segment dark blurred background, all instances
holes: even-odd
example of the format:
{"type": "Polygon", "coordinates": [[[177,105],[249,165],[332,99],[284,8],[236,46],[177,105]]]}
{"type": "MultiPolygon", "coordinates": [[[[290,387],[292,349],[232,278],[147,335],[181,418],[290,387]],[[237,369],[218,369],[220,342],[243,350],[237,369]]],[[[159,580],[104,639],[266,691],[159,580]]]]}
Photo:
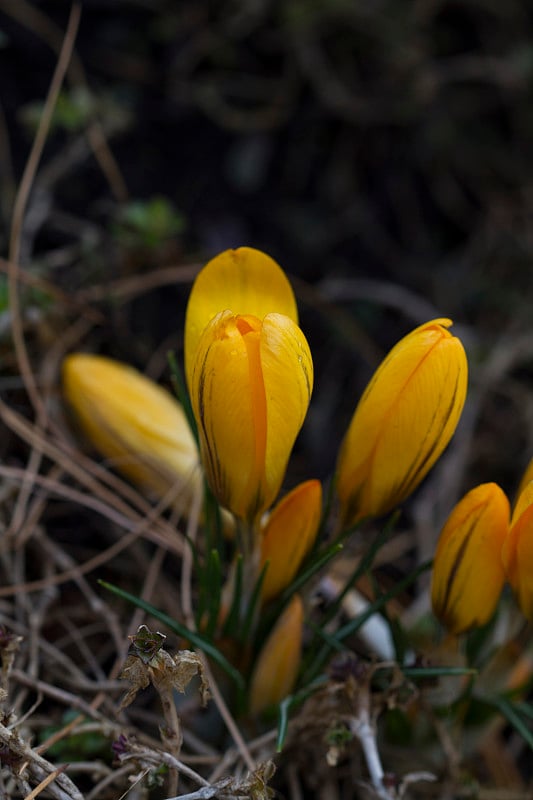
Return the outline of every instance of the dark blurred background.
{"type": "MultiPolygon", "coordinates": [[[[295,476],[330,473],[339,441],[360,393],[381,356],[407,331],[433,316],[451,316],[468,349],[472,375],[470,410],[466,417],[457,491],[484,480],[499,480],[510,493],[533,451],[532,234],[533,174],[533,5],[527,0],[440,0],[355,2],[351,0],[105,0],[85,0],[76,43],[76,54],[59,102],[31,198],[23,237],[23,267],[81,300],[93,286],[178,265],[201,264],[221,250],[245,244],[267,250],[294,279],[304,327],[315,357],[316,389],[295,476]]],[[[13,200],[52,75],[71,5],[65,1],[0,0],[0,187],[4,253],[13,200]]],[[[127,360],[159,377],[164,371],[166,349],[179,348],[188,284],[186,280],[148,291],[119,303],[103,296],[106,318],[81,345],[127,360]]],[[[47,305],[33,294],[25,295],[27,310],[47,305]]]]}

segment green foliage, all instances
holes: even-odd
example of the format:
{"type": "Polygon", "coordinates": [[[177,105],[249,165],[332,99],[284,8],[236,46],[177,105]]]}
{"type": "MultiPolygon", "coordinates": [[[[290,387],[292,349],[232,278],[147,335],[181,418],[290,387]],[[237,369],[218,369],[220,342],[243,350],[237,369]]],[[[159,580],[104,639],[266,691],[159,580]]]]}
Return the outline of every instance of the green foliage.
{"type": "Polygon", "coordinates": [[[144,624],[139,629],[136,634],[130,637],[131,644],[130,649],[131,653],[139,658],[145,664],[149,663],[163,646],[166,638],[162,633],[150,631],[144,624]]]}
{"type": "MultiPolygon", "coordinates": [[[[51,124],[51,130],[63,130],[68,133],[75,133],[85,129],[96,109],[96,101],[88,90],[83,87],[75,87],[69,90],[64,90],[60,92],[53,114],[51,124]]],[[[42,114],[44,105],[42,101],[26,104],[19,113],[23,122],[32,131],[36,129],[42,114]]]]}
{"type": "Polygon", "coordinates": [[[166,197],[155,196],[147,200],[135,200],[123,206],[118,210],[112,231],[119,245],[130,250],[142,249],[151,250],[182,234],[186,227],[185,218],[166,197]]]}
{"type": "MultiPolygon", "coordinates": [[[[99,731],[89,730],[83,731],[84,724],[82,721],[77,727],[77,731],[61,739],[49,747],[47,752],[51,758],[59,759],[65,762],[74,762],[92,759],[101,759],[110,760],[110,740],[99,731]]],[[[78,711],[72,710],[64,713],[60,724],[44,728],[41,735],[41,741],[45,741],[74,720],[79,715],[78,711]]]]}

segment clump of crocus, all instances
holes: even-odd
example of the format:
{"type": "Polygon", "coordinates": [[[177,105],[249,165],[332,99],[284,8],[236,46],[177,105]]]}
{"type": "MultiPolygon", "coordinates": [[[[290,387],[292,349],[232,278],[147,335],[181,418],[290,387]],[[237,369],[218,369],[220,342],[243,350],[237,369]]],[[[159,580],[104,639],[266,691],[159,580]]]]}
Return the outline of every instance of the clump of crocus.
{"type": "MultiPolygon", "coordinates": [[[[268,514],[280,491],[291,450],[305,418],[313,386],[313,366],[309,346],[298,324],[296,303],[290,283],[281,268],[268,255],[247,247],[226,251],[210,261],[199,274],[190,293],[185,326],[185,374],[198,431],[203,472],[218,503],[237,517],[237,546],[242,551],[225,577],[223,569],[202,572],[202,547],[197,552],[203,592],[209,594],[209,578],[216,579],[222,609],[215,607],[209,620],[209,637],[220,633],[239,642],[240,622],[247,623],[251,641],[255,642],[260,606],[276,598],[287,606],[273,625],[259,653],[251,653],[250,712],[256,714],[279,702],[292,690],[299,669],[304,618],[303,603],[293,583],[315,541],[321,520],[322,489],[318,480],[305,481],[287,494],[268,514]]],[[[417,328],[395,347],[380,366],[361,399],[344,440],[337,464],[336,483],[344,529],[365,517],[386,513],[404,500],[433,466],[455,430],[465,399],[467,376],[466,358],[460,341],[449,332],[450,320],[440,318],[417,328]]],[[[84,430],[101,453],[130,478],[160,494],[177,485],[201,491],[200,457],[180,406],[169,394],[136,372],[105,358],[75,355],[64,362],[64,391],[84,430]]],[[[443,618],[455,620],[455,586],[471,562],[470,552],[477,552],[480,535],[475,527],[467,544],[449,547],[444,589],[440,593],[443,618]]],[[[319,558],[310,570],[324,563],[319,558]]],[[[267,610],[274,614],[275,602],[267,610]]]]}
{"type": "Polygon", "coordinates": [[[186,369],[193,410],[198,425],[203,465],[209,485],[220,504],[248,523],[253,524],[274,501],[279,492],[293,445],[307,412],[313,384],[312,358],[306,339],[295,321],[296,311],[290,285],[278,266],[270,259],[255,251],[246,248],[226,253],[209,263],[199,275],[191,293],[186,317],[186,369]],[[218,311],[214,317],[209,317],[214,308],[218,311]]]}
{"type": "Polygon", "coordinates": [[[107,357],[78,353],[67,356],[63,364],[63,390],[67,401],[85,434],[97,450],[116,468],[138,485],[161,497],[174,488],[177,506],[183,510],[187,508],[194,494],[203,490],[198,449],[181,406],[171,394],[131,367],[107,357]]]}
{"type": "Polygon", "coordinates": [[[297,676],[301,658],[303,623],[303,605],[300,595],[295,594],[278,620],[260,652],[252,674],[249,699],[250,711],[254,715],[280,702],[292,689],[297,676]]]}
{"type": "Polygon", "coordinates": [[[337,466],[337,490],[340,502],[342,524],[349,527],[365,517],[382,515],[394,509],[408,497],[427,474],[450,441],[459,420],[466,396],[467,380],[467,360],[461,341],[449,332],[451,321],[447,319],[436,319],[416,328],[395,346],[381,364],[368,385],[357,407],[342,445],[337,466]]]}
{"type": "Polygon", "coordinates": [[[261,571],[266,565],[266,570],[261,589],[263,602],[278,596],[294,579],[305,557],[309,552],[316,538],[320,522],[322,502],[322,488],[319,480],[310,480],[298,485],[281,500],[272,511],[261,532],[261,571]]]}
{"type": "Polygon", "coordinates": [[[506,575],[522,612],[529,620],[533,620],[533,480],[527,483],[519,496],[512,515],[510,529],[503,545],[502,554],[506,575]]]}
{"type": "Polygon", "coordinates": [[[441,532],[434,560],[431,595],[434,613],[450,633],[457,635],[471,628],[485,624],[493,615],[505,581],[505,575],[501,555],[502,547],[509,528],[509,501],[500,487],[494,483],[487,483],[478,486],[466,494],[453,509],[441,532]]]}

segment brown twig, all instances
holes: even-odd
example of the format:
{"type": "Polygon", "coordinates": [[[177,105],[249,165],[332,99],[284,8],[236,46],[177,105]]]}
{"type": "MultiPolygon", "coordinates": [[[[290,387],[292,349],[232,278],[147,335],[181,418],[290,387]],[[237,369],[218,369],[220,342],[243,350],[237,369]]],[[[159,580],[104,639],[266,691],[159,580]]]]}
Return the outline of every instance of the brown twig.
{"type": "MultiPolygon", "coordinates": [[[[8,290],[12,327],[12,334],[16,357],[26,390],[37,415],[38,424],[44,428],[47,416],[46,408],[37,389],[36,383],[25,342],[18,289],[18,278],[22,231],[25,213],[31,189],[49,130],[53,113],[72,53],[81,13],[81,5],[77,2],[73,2],[66,32],[32,147],[19,186],[14,205],[9,244],[8,290]]],[[[12,529],[16,530],[22,521],[34,478],[38,470],[42,455],[38,448],[33,448],[27,466],[27,477],[21,487],[12,518],[12,529]]]]}

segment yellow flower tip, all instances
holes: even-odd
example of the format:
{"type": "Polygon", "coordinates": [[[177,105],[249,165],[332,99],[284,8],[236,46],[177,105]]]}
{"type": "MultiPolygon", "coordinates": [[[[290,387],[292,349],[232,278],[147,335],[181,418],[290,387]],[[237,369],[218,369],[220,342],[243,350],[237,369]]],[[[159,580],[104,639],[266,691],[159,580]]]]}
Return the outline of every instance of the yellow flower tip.
{"type": "Polygon", "coordinates": [[[502,547],[508,533],[510,509],[508,498],[496,483],[487,483],[478,486],[466,494],[451,512],[441,532],[434,560],[431,594],[434,613],[450,633],[457,635],[471,628],[485,624],[494,613],[505,579],[505,574],[501,555],[502,547]]]}
{"type": "Polygon", "coordinates": [[[448,444],[458,423],[465,402],[467,385],[467,361],[462,343],[448,329],[453,322],[443,317],[421,325],[397,343],[378,368],[360,399],[341,447],[336,472],[342,525],[349,526],[366,517],[388,513],[406,499],[421,482],[448,444]]]}
{"type": "Polygon", "coordinates": [[[528,484],[533,481],[533,458],[532,458],[526,468],[523,474],[517,491],[516,497],[517,499],[522,495],[523,491],[528,484]]]}
{"type": "Polygon", "coordinates": [[[185,511],[195,492],[202,492],[202,480],[197,447],[180,404],[165,390],[133,368],[112,359],[91,354],[75,353],[65,358],[62,367],[63,393],[81,428],[94,447],[120,471],[135,483],[161,496],[175,486],[177,507],[185,511]]]}
{"type": "Polygon", "coordinates": [[[266,602],[276,596],[291,583],[296,576],[303,561],[313,546],[320,525],[322,502],[322,488],[319,480],[309,480],[298,485],[281,500],[272,511],[263,529],[261,547],[261,570],[267,565],[262,587],[262,601],[266,602]]]}
{"type": "Polygon", "coordinates": [[[203,331],[209,322],[221,311],[230,309],[244,315],[253,315],[261,320],[268,314],[274,311],[289,317],[293,322],[298,323],[298,315],[294,293],[284,272],[274,260],[261,251],[247,247],[228,250],[216,256],[199,273],[193,285],[188,303],[185,324],[185,369],[188,386],[191,387],[192,371],[195,354],[203,331]]]}
{"type": "Polygon", "coordinates": [[[533,620],[533,481],[530,481],[524,488],[519,497],[511,518],[511,526],[502,548],[502,558],[507,579],[511,586],[522,612],[528,619],[533,620]]]}
{"type": "Polygon", "coordinates": [[[303,623],[303,604],[299,595],[294,595],[279,619],[259,654],[251,679],[250,690],[250,712],[255,715],[280,702],[290,693],[296,680],[301,658],[303,623]]]}
{"type": "Polygon", "coordinates": [[[306,339],[297,325],[288,317],[275,313],[267,314],[262,320],[252,315],[236,315],[229,311],[222,311],[206,326],[197,348],[191,380],[191,402],[198,425],[205,474],[213,492],[221,504],[240,518],[253,522],[272,504],[279,492],[293,444],[305,418],[312,390],[313,370],[311,355],[306,339]]]}

